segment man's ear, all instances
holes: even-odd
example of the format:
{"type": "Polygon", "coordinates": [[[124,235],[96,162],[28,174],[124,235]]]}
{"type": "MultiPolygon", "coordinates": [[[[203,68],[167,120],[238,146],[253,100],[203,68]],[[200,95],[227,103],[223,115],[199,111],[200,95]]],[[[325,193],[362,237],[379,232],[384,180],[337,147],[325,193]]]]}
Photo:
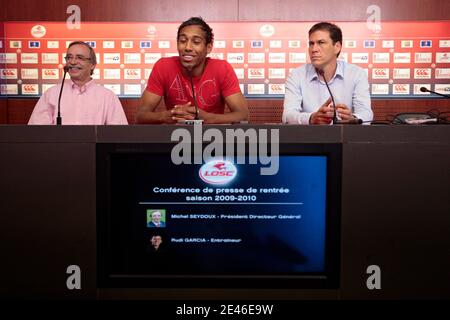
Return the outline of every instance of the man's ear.
{"type": "Polygon", "coordinates": [[[213,44],[211,43],[210,42],[207,46],[207,54],[208,54],[212,51],[213,47],[213,44]]]}
{"type": "Polygon", "coordinates": [[[342,43],[339,41],[337,41],[334,45],[335,51],[336,56],[339,52],[341,52],[342,48],[342,43]]]}

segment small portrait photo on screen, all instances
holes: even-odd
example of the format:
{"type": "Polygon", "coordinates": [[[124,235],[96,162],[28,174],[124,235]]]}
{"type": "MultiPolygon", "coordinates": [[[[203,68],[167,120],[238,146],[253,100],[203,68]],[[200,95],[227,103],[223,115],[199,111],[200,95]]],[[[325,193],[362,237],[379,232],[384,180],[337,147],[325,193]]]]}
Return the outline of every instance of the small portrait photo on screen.
{"type": "Polygon", "coordinates": [[[157,234],[152,235],[149,240],[149,246],[150,244],[149,251],[152,252],[159,252],[163,251],[163,241],[164,243],[163,237],[162,235],[157,233],[157,234]]]}
{"type": "Polygon", "coordinates": [[[152,228],[165,228],[166,226],[166,210],[164,209],[148,209],[146,213],[147,213],[147,227],[152,228]]]}

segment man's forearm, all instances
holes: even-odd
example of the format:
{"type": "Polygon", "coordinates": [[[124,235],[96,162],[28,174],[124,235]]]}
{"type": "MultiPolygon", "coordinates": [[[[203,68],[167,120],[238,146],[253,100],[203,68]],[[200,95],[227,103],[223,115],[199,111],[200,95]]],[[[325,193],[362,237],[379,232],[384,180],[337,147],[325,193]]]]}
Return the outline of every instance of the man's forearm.
{"type": "Polygon", "coordinates": [[[173,122],[171,114],[169,110],[165,110],[165,111],[156,112],[150,111],[138,111],[136,115],[136,123],[139,124],[156,124],[171,123],[175,123],[173,122]]]}

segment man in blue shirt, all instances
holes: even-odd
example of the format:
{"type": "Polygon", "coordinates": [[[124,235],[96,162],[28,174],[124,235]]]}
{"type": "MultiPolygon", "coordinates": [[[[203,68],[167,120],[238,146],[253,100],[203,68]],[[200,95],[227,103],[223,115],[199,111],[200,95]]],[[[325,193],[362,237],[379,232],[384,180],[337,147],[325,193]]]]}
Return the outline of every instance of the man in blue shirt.
{"type": "Polygon", "coordinates": [[[337,119],[345,121],[357,118],[369,123],[373,119],[367,74],[363,69],[355,65],[337,60],[342,48],[342,30],[337,26],[327,22],[320,22],[312,27],[309,31],[309,55],[312,62],[293,70],[286,81],[286,89],[283,114],[282,118],[284,123],[301,124],[332,124],[334,111],[332,100],[325,83],[325,78],[335,99],[337,119]]]}

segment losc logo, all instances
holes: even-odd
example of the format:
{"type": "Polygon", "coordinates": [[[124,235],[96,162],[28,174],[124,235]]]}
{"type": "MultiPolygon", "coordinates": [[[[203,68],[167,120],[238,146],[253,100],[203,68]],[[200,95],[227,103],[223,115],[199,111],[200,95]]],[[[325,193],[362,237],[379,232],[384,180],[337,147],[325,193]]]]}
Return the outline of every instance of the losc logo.
{"type": "Polygon", "coordinates": [[[208,183],[217,185],[225,184],[229,182],[234,179],[237,175],[237,170],[233,163],[229,161],[223,160],[214,160],[204,164],[199,171],[199,175],[202,180],[208,183]]]}
{"type": "Polygon", "coordinates": [[[36,25],[32,27],[31,31],[31,35],[36,38],[42,38],[46,33],[46,28],[44,26],[40,25],[36,25]]]}
{"type": "Polygon", "coordinates": [[[275,29],[273,25],[267,24],[263,25],[262,25],[259,30],[260,35],[264,37],[270,37],[275,34],[275,29]]]}
{"type": "Polygon", "coordinates": [[[157,30],[156,26],[152,25],[149,25],[147,29],[148,36],[155,36],[157,34],[157,30]]]}

